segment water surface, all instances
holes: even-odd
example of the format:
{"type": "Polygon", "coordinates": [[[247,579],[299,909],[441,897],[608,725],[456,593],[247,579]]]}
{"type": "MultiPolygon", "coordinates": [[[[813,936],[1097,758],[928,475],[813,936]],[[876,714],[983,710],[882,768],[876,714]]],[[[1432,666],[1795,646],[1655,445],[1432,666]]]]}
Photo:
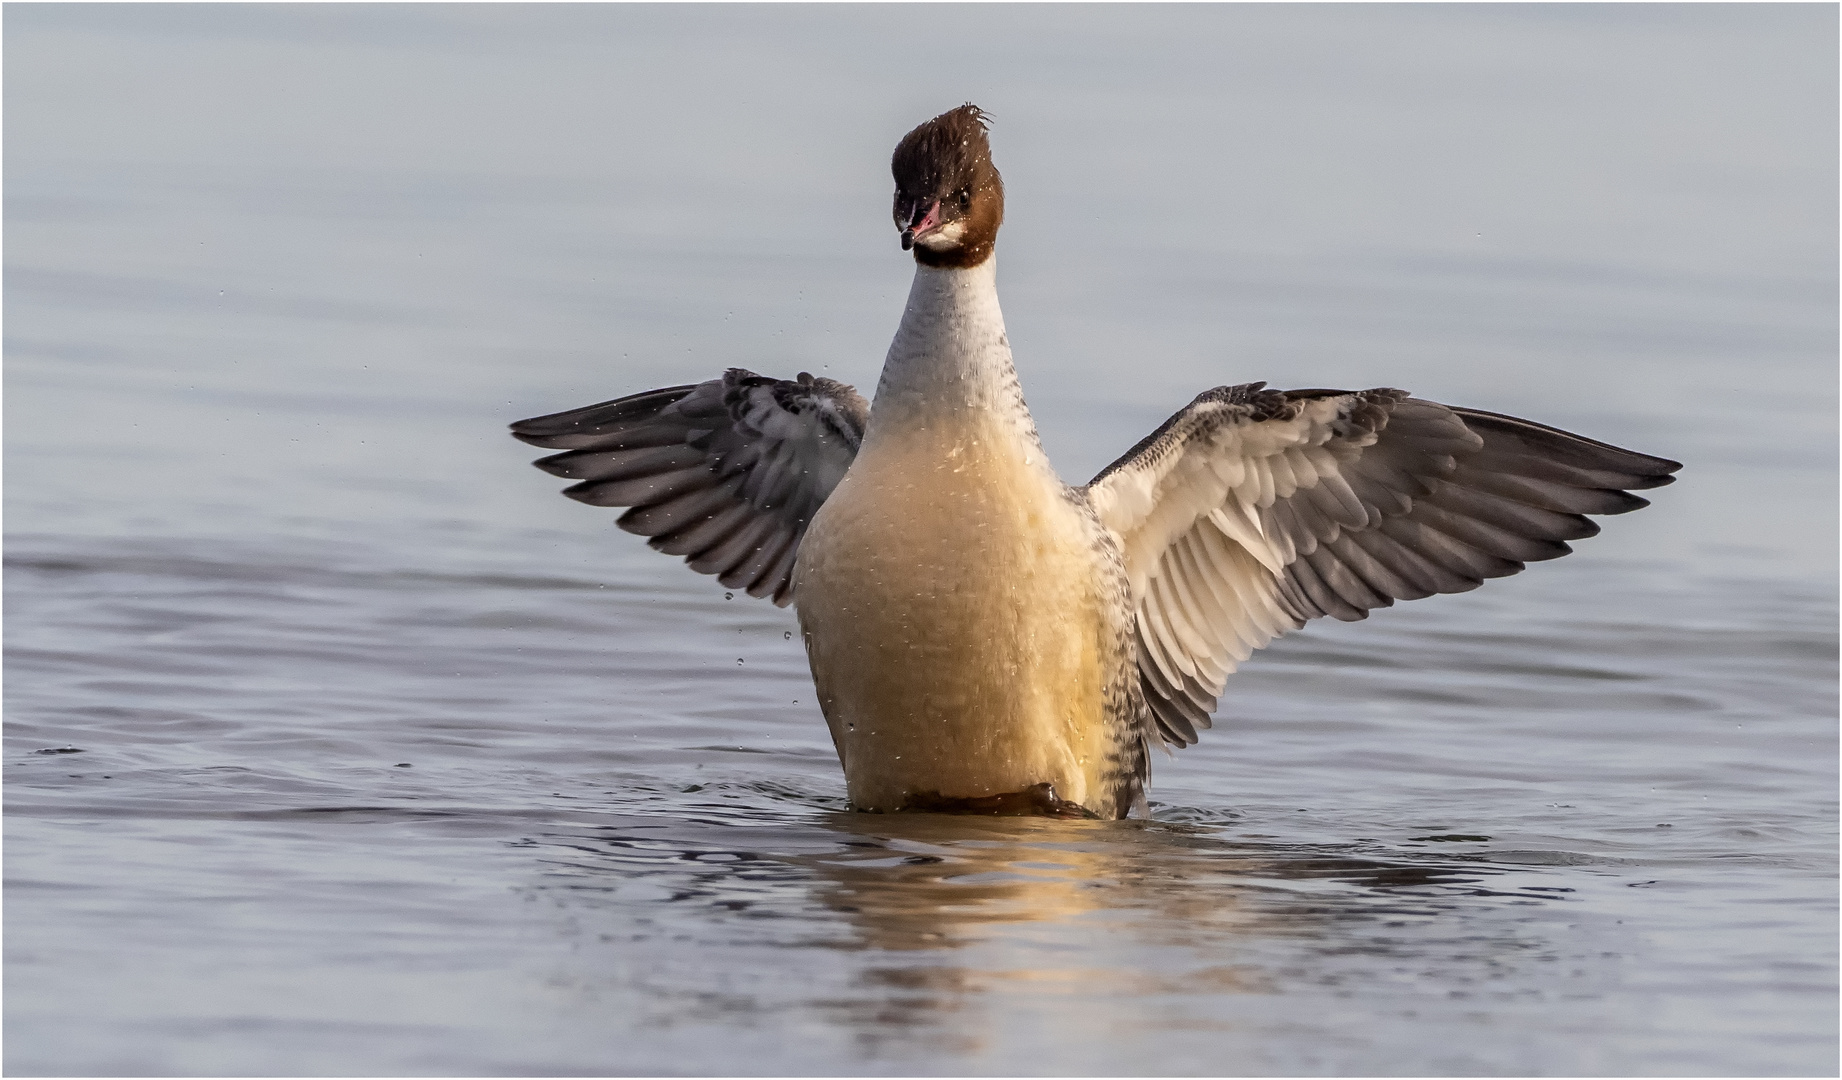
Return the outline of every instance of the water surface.
{"type": "Polygon", "coordinates": [[[976,9],[83,7],[9,8],[6,47],[6,1070],[26,1074],[1130,1073],[1798,1074],[1836,1071],[1836,12],[1818,7],[976,9]],[[1024,385],[1062,475],[1079,483],[1199,390],[1224,382],[1405,387],[1432,398],[1531,417],[1685,461],[1683,480],[1558,564],[1344,625],[1313,625],[1245,665],[1202,744],[1155,762],[1150,821],[1074,823],[851,814],[788,613],[722,590],[557,495],[504,422],[743,365],[783,375],[805,368],[871,386],[910,275],[887,221],[887,149],[913,122],[970,98],[990,110],[1010,196],[1000,279],[1024,385]],[[900,62],[918,34],[974,18],[982,32],[923,64],[900,62]]]}

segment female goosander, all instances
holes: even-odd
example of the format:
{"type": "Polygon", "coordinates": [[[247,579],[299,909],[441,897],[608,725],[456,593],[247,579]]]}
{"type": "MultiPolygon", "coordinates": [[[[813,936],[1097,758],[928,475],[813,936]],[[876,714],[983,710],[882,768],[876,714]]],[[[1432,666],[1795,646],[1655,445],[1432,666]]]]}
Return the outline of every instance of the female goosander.
{"type": "Polygon", "coordinates": [[[724,584],[796,608],[818,694],[857,810],[937,810],[1116,818],[1143,811],[1152,742],[1194,744],[1237,664],[1271,640],[1323,614],[1350,621],[1397,600],[1465,590],[1571,551],[1565,542],[1599,531],[1583,514],[1620,514],[1648,504],[1628,491],[1670,484],[1679,465],[1524,420],[1416,399],[1397,389],[1271,391],[1258,382],[1207,390],[1082,488],[1067,487],[1049,465],[1021,391],[997,300],[993,251],[1003,214],[1003,185],[990,157],[985,114],[968,104],[921,124],[901,140],[893,155],[895,226],[919,265],[871,406],[849,385],[803,373],[789,382],[734,368],[707,382],[671,387],[513,424],[518,439],[562,451],[535,464],[577,482],[563,493],[591,505],[630,507],[617,524],[724,584]]]}

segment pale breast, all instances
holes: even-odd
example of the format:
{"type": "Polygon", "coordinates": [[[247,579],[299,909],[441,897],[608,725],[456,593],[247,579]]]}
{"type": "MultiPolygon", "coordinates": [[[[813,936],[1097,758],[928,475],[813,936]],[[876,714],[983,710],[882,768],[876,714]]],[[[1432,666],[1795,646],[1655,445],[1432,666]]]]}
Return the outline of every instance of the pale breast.
{"type": "Polygon", "coordinates": [[[1119,664],[1117,623],[1091,530],[1052,473],[1030,457],[1041,452],[992,430],[930,430],[869,445],[811,524],[796,569],[798,609],[820,699],[842,760],[852,802],[862,809],[895,809],[916,793],[975,798],[1053,782],[1060,797],[1085,804],[1098,799],[1113,742],[1104,700],[1111,669],[1119,664]]]}

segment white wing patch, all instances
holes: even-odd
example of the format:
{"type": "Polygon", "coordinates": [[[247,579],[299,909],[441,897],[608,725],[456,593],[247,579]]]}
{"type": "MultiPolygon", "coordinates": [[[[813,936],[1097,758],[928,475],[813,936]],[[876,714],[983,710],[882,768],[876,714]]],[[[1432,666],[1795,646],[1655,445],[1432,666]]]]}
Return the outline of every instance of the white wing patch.
{"type": "MultiPolygon", "coordinates": [[[[1275,576],[1296,557],[1297,538],[1268,534],[1261,512],[1302,489],[1323,485],[1360,515],[1360,503],[1340,478],[1337,455],[1328,448],[1343,397],[1305,402],[1290,420],[1254,421],[1247,405],[1200,400],[1172,421],[1167,434],[1173,445],[1155,458],[1148,452],[1090,485],[1089,496],[1102,522],[1122,537],[1134,601],[1144,598],[1149,581],[1158,574],[1166,549],[1205,517],[1275,576]]],[[[1376,438],[1366,431],[1339,450],[1352,458],[1376,438]]]]}

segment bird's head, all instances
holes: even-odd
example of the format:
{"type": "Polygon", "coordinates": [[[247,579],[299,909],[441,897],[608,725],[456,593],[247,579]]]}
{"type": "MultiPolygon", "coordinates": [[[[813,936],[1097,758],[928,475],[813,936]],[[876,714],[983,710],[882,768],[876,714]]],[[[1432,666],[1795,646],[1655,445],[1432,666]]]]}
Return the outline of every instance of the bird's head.
{"type": "Polygon", "coordinates": [[[891,167],[895,183],[893,215],[904,250],[913,249],[917,262],[932,267],[964,268],[978,265],[990,257],[1003,216],[1003,190],[1001,178],[992,162],[986,128],[990,118],[976,106],[967,104],[924,122],[906,135],[894,151],[891,167]]]}

